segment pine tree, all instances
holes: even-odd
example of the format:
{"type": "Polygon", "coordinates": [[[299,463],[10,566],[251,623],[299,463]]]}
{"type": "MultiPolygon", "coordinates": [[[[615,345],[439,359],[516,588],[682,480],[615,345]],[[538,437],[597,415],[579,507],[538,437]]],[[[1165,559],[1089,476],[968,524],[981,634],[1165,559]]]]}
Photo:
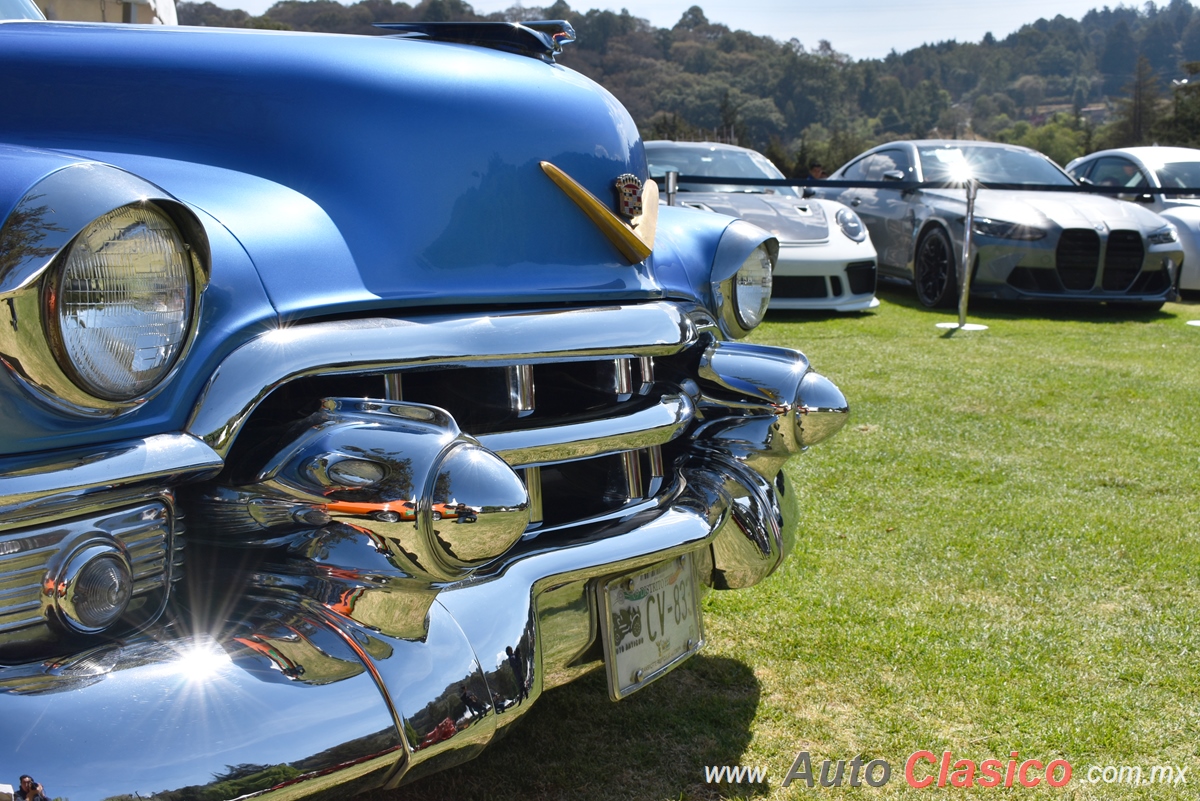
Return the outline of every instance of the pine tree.
{"type": "Polygon", "coordinates": [[[1108,126],[1103,139],[1106,147],[1128,147],[1149,144],[1151,139],[1151,131],[1160,117],[1161,96],[1158,79],[1149,60],[1144,56],[1138,56],[1133,79],[1124,89],[1125,97],[1117,102],[1118,110],[1117,118],[1108,126]]]}
{"type": "Polygon", "coordinates": [[[1200,146],[1200,62],[1190,62],[1183,65],[1184,70],[1188,73],[1189,78],[1173,82],[1173,103],[1172,114],[1161,121],[1154,131],[1158,144],[1191,147],[1200,146]]]}

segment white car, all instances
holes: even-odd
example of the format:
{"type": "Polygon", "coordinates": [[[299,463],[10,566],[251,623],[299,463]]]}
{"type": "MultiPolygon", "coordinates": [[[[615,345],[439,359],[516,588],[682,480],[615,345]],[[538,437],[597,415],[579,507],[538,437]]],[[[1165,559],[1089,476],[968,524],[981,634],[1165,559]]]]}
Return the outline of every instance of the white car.
{"type": "Polygon", "coordinates": [[[662,183],[667,172],[675,172],[684,177],[714,178],[715,182],[680,182],[676,205],[741,218],[773,233],[781,245],[774,273],[770,308],[850,312],[870,309],[880,305],[875,296],[877,268],[876,253],[865,226],[854,211],[839,202],[804,196],[793,187],[720,184],[719,178],[784,179],[783,174],[764,156],[753,150],[726,144],[647,141],[645,145],[650,176],[662,183]]]}
{"type": "Polygon", "coordinates": [[[1122,186],[1144,191],[1124,197],[1154,211],[1174,224],[1184,253],[1178,288],[1182,290],[1200,291],[1200,195],[1164,195],[1161,190],[1200,187],[1200,149],[1152,146],[1104,150],[1070,162],[1066,171],[1080,182],[1103,186],[1122,186]]]}

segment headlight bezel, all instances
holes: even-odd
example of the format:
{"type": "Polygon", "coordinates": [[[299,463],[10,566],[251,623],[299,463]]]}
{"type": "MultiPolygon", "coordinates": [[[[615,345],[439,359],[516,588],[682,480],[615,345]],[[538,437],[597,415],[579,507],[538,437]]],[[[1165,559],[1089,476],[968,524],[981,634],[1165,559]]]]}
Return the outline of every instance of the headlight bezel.
{"type": "Polygon", "coordinates": [[[31,221],[36,222],[37,246],[11,255],[0,279],[0,353],[17,381],[39,400],[58,411],[77,416],[116,417],[140,407],[170,383],[186,357],[196,337],[203,293],[210,279],[211,261],[208,240],[200,220],[183,204],[154,185],[115,167],[83,161],[53,172],[31,187],[0,230],[0,242],[18,223],[32,230],[31,221]],[[67,354],[56,339],[58,325],[47,300],[79,235],[101,217],[125,206],[150,208],[168,219],[181,239],[191,290],[186,329],[169,368],[151,385],[128,397],[104,397],[79,380],[67,354]]]}
{"type": "Polygon", "coordinates": [[[746,336],[760,324],[769,307],[771,294],[768,290],[757,320],[747,318],[740,309],[737,288],[738,279],[750,259],[761,253],[771,265],[768,275],[772,276],[778,261],[779,244],[777,239],[762,229],[743,220],[734,220],[725,230],[717,247],[711,274],[711,286],[715,315],[720,330],[730,339],[740,339],[746,336]]]}

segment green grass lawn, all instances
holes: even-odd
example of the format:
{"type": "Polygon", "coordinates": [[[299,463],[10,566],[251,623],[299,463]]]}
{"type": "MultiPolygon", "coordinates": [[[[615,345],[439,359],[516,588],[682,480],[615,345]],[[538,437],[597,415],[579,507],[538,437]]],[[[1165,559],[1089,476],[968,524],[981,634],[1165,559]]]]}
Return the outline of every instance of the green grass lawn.
{"type": "Polygon", "coordinates": [[[752,590],[711,594],[705,604],[708,644],[701,657],[618,705],[608,702],[602,672],[545,695],[512,734],[472,763],[413,785],[400,795],[425,798],[649,799],[899,797],[928,798],[964,790],[907,789],[902,776],[905,758],[916,750],[953,751],[956,759],[1066,758],[1076,776],[1067,788],[972,790],[982,797],[1197,798],[1200,794],[1200,329],[1183,323],[1200,317],[1199,304],[1168,304],[1161,313],[1140,315],[976,304],[970,319],[990,325],[984,332],[947,335],[933,325],[954,316],[918,308],[905,291],[884,291],[873,313],[842,316],[772,314],[754,341],[798,348],[843,389],[853,408],[841,434],[790,463],[800,492],[802,511],[797,550],[779,572],[752,590]],[[783,788],[781,781],[801,749],[820,759],[887,759],[893,778],[883,788],[783,788]],[[1187,785],[1132,787],[1081,782],[1092,765],[1188,766],[1187,785]],[[764,766],[770,775],[766,785],[705,784],[705,764],[764,766]]]}

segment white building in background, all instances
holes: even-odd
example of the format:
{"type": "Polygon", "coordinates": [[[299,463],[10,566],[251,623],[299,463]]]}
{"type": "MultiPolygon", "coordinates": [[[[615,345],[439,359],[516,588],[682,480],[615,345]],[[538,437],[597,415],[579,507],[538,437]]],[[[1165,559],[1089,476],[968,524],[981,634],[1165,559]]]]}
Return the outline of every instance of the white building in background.
{"type": "Polygon", "coordinates": [[[37,4],[48,19],[58,20],[178,25],[175,0],[36,0],[37,4]]]}

